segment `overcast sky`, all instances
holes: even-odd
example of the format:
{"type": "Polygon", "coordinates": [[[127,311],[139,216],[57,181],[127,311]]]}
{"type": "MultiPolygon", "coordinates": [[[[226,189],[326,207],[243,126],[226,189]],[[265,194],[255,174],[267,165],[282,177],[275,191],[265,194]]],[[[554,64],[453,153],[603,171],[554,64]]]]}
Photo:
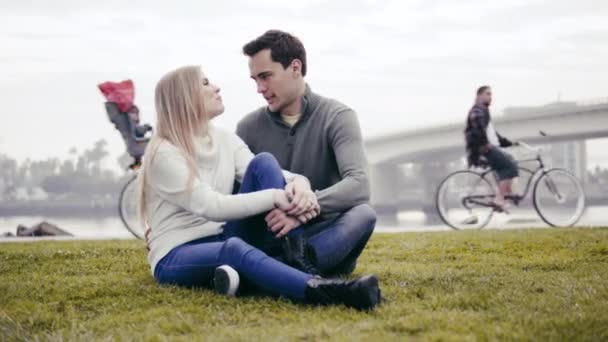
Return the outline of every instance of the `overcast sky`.
{"type": "MultiPolygon", "coordinates": [[[[160,76],[171,69],[186,64],[200,64],[209,77],[222,88],[226,111],[217,124],[232,130],[241,117],[264,103],[249,78],[246,58],[241,53],[241,45],[272,28],[289,31],[301,38],[307,48],[309,64],[308,82],[316,92],[340,100],[357,110],[365,137],[463,119],[472,102],[474,89],[481,84],[492,84],[495,96],[493,112],[512,105],[540,105],[557,100],[580,100],[608,96],[608,1],[593,0],[421,1],[366,1],[362,0],[304,1],[265,0],[261,1],[156,1],[0,0],[0,152],[18,158],[65,157],[70,147],[89,148],[97,139],[106,138],[114,158],[124,149],[123,143],[108,121],[103,106],[103,98],[95,86],[102,81],[132,78],[136,84],[136,102],[142,110],[143,121],[154,123],[153,89],[160,76]]],[[[608,147],[607,139],[590,144],[590,158],[606,162],[601,155],[608,147]]]]}

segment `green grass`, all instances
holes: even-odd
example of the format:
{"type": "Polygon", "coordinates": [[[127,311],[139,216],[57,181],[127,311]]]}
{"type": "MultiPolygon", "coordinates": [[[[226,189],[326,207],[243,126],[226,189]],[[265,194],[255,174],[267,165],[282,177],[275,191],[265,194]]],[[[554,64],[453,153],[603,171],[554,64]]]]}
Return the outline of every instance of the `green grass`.
{"type": "Polygon", "coordinates": [[[378,275],[387,301],[376,312],[366,313],[339,307],[315,307],[266,298],[224,298],[209,291],[157,286],[151,277],[141,241],[46,242],[0,244],[0,341],[33,340],[239,340],[498,340],[608,340],[608,228],[592,229],[546,229],[499,231],[386,234],[376,234],[360,260],[357,274],[372,273],[378,275]]]}

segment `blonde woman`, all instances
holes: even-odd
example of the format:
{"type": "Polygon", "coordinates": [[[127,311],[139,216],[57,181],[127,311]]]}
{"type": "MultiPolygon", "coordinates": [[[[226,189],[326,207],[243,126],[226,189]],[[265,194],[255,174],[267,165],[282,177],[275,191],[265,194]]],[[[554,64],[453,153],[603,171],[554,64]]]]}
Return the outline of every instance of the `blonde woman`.
{"type": "MultiPolygon", "coordinates": [[[[169,72],[158,82],[155,92],[155,103],[157,115],[157,130],[147,149],[143,170],[140,177],[140,214],[150,227],[148,260],[155,279],[160,283],[191,287],[214,287],[219,293],[234,295],[242,278],[255,289],[276,296],[283,296],[299,301],[320,304],[341,304],[359,309],[371,309],[380,303],[380,292],[376,276],[368,276],[349,281],[324,279],[301,271],[279,262],[237,236],[224,234],[224,225],[241,227],[229,231],[240,233],[248,218],[278,209],[306,219],[316,216],[319,209],[312,200],[301,200],[297,203],[292,203],[285,188],[287,182],[306,182],[302,177],[283,172],[272,155],[264,153],[254,157],[243,142],[234,134],[215,127],[209,121],[224,112],[218,86],[213,86],[197,66],[188,66],[169,72]],[[242,183],[239,194],[232,195],[234,180],[242,183]]],[[[287,233],[291,227],[274,232],[280,236],[287,233]]]]}

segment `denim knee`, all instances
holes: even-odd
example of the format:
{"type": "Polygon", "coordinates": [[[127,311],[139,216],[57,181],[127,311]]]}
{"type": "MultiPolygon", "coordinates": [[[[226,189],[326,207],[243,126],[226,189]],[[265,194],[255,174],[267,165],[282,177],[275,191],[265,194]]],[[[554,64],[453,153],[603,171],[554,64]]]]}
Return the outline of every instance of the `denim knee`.
{"type": "Polygon", "coordinates": [[[357,206],[356,206],[351,209],[356,216],[359,227],[364,228],[370,233],[374,230],[377,218],[375,210],[368,204],[362,204],[357,206]]]}
{"type": "Polygon", "coordinates": [[[254,248],[238,237],[229,237],[224,243],[224,245],[220,253],[220,259],[225,259],[221,262],[225,262],[232,266],[235,266],[236,261],[254,248]]]}
{"type": "Polygon", "coordinates": [[[262,152],[258,154],[251,160],[249,167],[263,168],[274,167],[281,169],[281,168],[277,160],[271,153],[266,152],[262,152]]]}

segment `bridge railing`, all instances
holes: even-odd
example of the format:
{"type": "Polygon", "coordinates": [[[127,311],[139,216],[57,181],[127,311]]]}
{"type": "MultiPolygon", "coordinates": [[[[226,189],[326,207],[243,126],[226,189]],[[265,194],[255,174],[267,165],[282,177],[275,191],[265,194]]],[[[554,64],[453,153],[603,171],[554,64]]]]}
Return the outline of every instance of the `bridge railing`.
{"type": "Polygon", "coordinates": [[[608,97],[600,97],[602,98],[597,98],[582,100],[576,102],[577,105],[580,106],[587,106],[600,105],[604,104],[608,105],[608,97]]]}
{"type": "Polygon", "coordinates": [[[544,116],[554,114],[574,113],[588,110],[588,107],[599,106],[603,105],[608,106],[608,97],[601,98],[597,98],[575,101],[577,102],[569,102],[561,104],[548,105],[543,107],[532,107],[511,112],[503,111],[501,117],[504,118],[518,118],[525,115],[544,116]]]}

